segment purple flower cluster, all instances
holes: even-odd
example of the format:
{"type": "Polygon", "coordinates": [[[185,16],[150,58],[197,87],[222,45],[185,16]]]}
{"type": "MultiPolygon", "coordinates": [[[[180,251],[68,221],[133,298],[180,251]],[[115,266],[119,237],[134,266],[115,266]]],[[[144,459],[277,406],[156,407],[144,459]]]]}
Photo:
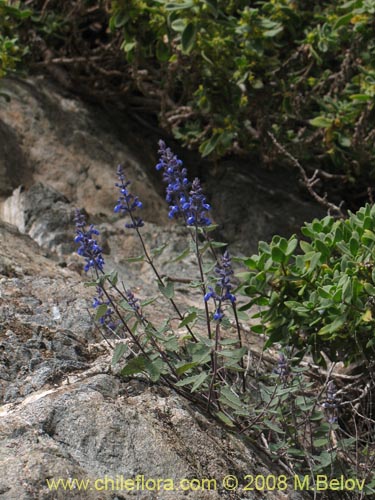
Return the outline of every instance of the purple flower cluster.
{"type": "Polygon", "coordinates": [[[186,215],[187,224],[191,226],[197,226],[201,227],[210,225],[211,223],[210,219],[206,217],[206,212],[211,209],[210,205],[206,201],[205,197],[198,178],[195,178],[192,184],[189,200],[185,203],[184,208],[186,215]]]}
{"type": "Polygon", "coordinates": [[[218,321],[221,321],[224,316],[224,313],[222,308],[223,302],[228,301],[234,304],[236,297],[231,292],[232,289],[231,278],[230,278],[233,273],[230,256],[228,251],[225,251],[221,260],[221,264],[215,267],[215,273],[219,276],[216,287],[220,289],[220,293],[216,293],[212,287],[208,287],[209,291],[204,297],[205,302],[211,299],[214,299],[216,309],[213,318],[218,321]]]}
{"type": "Polygon", "coordinates": [[[169,218],[179,217],[183,217],[188,225],[200,227],[210,225],[211,221],[207,218],[206,213],[211,207],[207,203],[201,187],[199,179],[195,179],[192,185],[188,181],[186,168],[182,168],[183,163],[172,152],[166,145],[163,140],[159,140],[159,149],[160,159],[156,167],[157,171],[163,169],[163,180],[167,183],[166,194],[166,200],[169,204],[169,218]]]}
{"type": "Polygon", "coordinates": [[[276,370],[275,371],[279,376],[281,380],[281,381],[285,383],[290,375],[290,372],[288,360],[283,353],[280,353],[278,357],[278,366],[276,370]]]}
{"type": "Polygon", "coordinates": [[[141,201],[135,196],[130,193],[127,188],[130,184],[130,181],[126,181],[123,166],[119,165],[117,168],[117,174],[119,182],[115,184],[119,189],[121,194],[114,209],[115,213],[121,212],[124,214],[129,214],[133,222],[124,224],[126,228],[138,228],[144,226],[143,220],[139,217],[132,214],[137,209],[143,206],[141,201]]]}
{"type": "Polygon", "coordinates": [[[100,325],[104,325],[113,330],[117,329],[118,322],[114,321],[113,317],[115,313],[112,308],[111,310],[110,304],[110,300],[105,300],[103,289],[101,287],[97,287],[97,297],[95,297],[92,306],[96,308],[103,304],[108,305],[105,314],[99,319],[100,325]]]}
{"type": "Polygon", "coordinates": [[[339,403],[337,399],[336,387],[332,379],[328,384],[326,394],[327,392],[327,400],[322,403],[322,407],[326,410],[327,415],[327,419],[329,423],[336,423],[338,419],[337,410],[339,406],[339,403]]]}
{"type": "Polygon", "coordinates": [[[85,272],[88,272],[90,268],[94,268],[96,270],[103,271],[104,264],[104,260],[102,256],[102,249],[92,235],[99,235],[99,232],[92,224],[87,230],[86,225],[86,221],[84,215],[77,209],[75,214],[76,236],[74,242],[80,244],[77,253],[85,258],[86,264],[84,267],[85,272]]]}
{"type": "Polygon", "coordinates": [[[132,294],[131,290],[127,290],[126,293],[126,298],[127,302],[129,305],[134,311],[138,316],[138,317],[142,318],[142,312],[139,299],[137,299],[133,293],[132,294]]]}

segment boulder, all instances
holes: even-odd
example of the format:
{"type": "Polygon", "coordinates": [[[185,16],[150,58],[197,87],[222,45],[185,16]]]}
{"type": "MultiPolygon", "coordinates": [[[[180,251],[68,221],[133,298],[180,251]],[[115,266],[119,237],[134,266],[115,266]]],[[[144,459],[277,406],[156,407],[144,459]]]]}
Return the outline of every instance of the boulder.
{"type": "MultiPolygon", "coordinates": [[[[242,438],[234,435],[199,411],[189,402],[163,385],[152,385],[145,379],[126,380],[118,376],[115,368],[111,368],[111,350],[94,328],[88,311],[91,299],[91,288],[84,288],[80,275],[48,258],[34,241],[9,224],[0,223],[0,245],[3,251],[0,261],[0,446],[0,496],[6,500],[54,500],[67,498],[67,493],[61,485],[59,490],[49,490],[52,480],[84,480],[69,491],[69,498],[86,499],[126,499],[135,498],[155,500],[211,499],[252,500],[265,498],[263,492],[245,491],[246,476],[284,474],[277,464],[272,464],[265,454],[242,438]],[[182,479],[195,480],[211,479],[211,489],[183,491],[170,489],[179,486],[182,479]],[[223,487],[223,478],[229,474],[239,479],[239,488],[230,492],[223,487]],[[158,492],[154,484],[159,478],[166,488],[158,492]]],[[[306,494],[292,490],[286,492],[272,491],[267,492],[267,500],[302,499],[306,494]]],[[[161,304],[156,319],[166,314],[161,304]]]]}

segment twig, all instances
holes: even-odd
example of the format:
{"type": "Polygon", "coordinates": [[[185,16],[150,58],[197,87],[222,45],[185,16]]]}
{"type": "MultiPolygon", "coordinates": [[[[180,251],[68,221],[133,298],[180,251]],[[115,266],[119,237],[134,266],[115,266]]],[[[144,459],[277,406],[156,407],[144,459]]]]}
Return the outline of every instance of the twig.
{"type": "Polygon", "coordinates": [[[312,197],[321,205],[325,207],[328,211],[328,213],[336,213],[339,218],[345,218],[345,215],[341,209],[342,201],[339,206],[335,204],[328,201],[326,193],[323,197],[318,194],[313,188],[320,180],[318,176],[318,170],[315,170],[314,174],[309,178],[305,170],[297,159],[282,146],[271,132],[266,132],[278,150],[288,158],[291,162],[299,171],[302,177],[303,183],[312,197]]]}

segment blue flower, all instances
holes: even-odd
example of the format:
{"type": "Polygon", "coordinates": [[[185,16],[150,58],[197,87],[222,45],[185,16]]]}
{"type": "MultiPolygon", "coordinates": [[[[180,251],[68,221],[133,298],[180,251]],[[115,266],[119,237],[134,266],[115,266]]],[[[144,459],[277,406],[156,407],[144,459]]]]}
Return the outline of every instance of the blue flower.
{"type": "Polygon", "coordinates": [[[290,374],[290,372],[288,360],[283,353],[280,353],[278,357],[278,366],[276,370],[275,371],[279,376],[282,381],[285,382],[287,381],[290,374]]]}
{"type": "Polygon", "coordinates": [[[225,251],[222,257],[220,264],[215,267],[215,272],[218,277],[216,289],[220,290],[218,294],[212,287],[208,286],[208,291],[204,297],[204,301],[207,302],[211,299],[213,299],[215,304],[215,311],[213,318],[217,321],[221,321],[224,316],[222,305],[224,302],[228,301],[234,304],[237,298],[231,292],[232,286],[230,278],[233,273],[231,265],[231,260],[228,251],[225,251]]]}
{"type": "Polygon", "coordinates": [[[112,330],[116,329],[120,321],[115,321],[113,318],[114,314],[115,314],[113,310],[110,306],[110,300],[105,300],[103,289],[101,287],[97,287],[97,297],[95,297],[92,306],[96,308],[103,304],[108,305],[105,314],[99,319],[99,323],[104,326],[106,326],[112,330]]]}
{"type": "Polygon", "coordinates": [[[137,299],[133,293],[129,290],[127,290],[126,293],[126,298],[127,302],[129,305],[140,318],[143,318],[142,312],[139,299],[137,299]]]}
{"type": "Polygon", "coordinates": [[[197,227],[207,226],[211,224],[210,219],[206,217],[206,212],[211,209],[210,205],[206,201],[205,197],[198,178],[195,178],[192,184],[192,187],[190,193],[189,201],[184,203],[183,208],[186,215],[187,224],[191,226],[199,226],[197,227]]]}
{"type": "Polygon", "coordinates": [[[98,271],[103,271],[104,265],[104,260],[102,256],[102,249],[92,235],[99,235],[99,231],[95,229],[92,224],[87,230],[86,225],[86,221],[84,215],[77,209],[75,214],[76,236],[74,241],[80,245],[77,251],[78,255],[85,257],[86,263],[84,269],[87,273],[91,267],[98,271]]]}
{"type": "Polygon", "coordinates": [[[143,207],[142,202],[135,196],[129,192],[127,188],[130,184],[130,181],[126,181],[124,170],[122,165],[118,165],[117,170],[117,174],[119,182],[114,185],[120,189],[120,196],[115,207],[114,208],[114,212],[117,213],[121,212],[124,214],[129,214],[132,220],[130,223],[126,223],[125,226],[127,228],[138,228],[144,226],[143,220],[139,217],[133,215],[133,212],[138,209],[143,207]]]}
{"type": "Polygon", "coordinates": [[[161,139],[159,142],[159,150],[160,158],[159,162],[156,166],[156,170],[163,170],[163,181],[167,184],[166,193],[166,200],[170,206],[169,215],[170,218],[184,216],[184,209],[183,207],[189,196],[189,192],[190,184],[187,177],[187,169],[182,167],[183,163],[172,152],[161,139]]]}
{"type": "Polygon", "coordinates": [[[182,161],[177,158],[170,149],[166,147],[164,141],[160,140],[159,145],[160,160],[156,167],[157,171],[163,169],[163,180],[167,183],[166,194],[166,201],[170,204],[168,217],[172,218],[183,217],[187,225],[199,227],[210,225],[211,223],[210,219],[206,217],[206,212],[212,208],[206,201],[205,197],[198,178],[195,179],[191,185],[187,177],[187,169],[182,167],[182,161]]]}

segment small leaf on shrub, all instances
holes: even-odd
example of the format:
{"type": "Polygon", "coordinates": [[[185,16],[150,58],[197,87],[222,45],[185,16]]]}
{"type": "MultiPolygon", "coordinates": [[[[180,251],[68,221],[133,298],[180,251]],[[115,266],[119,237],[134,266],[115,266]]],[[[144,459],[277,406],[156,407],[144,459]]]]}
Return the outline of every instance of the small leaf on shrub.
{"type": "Polygon", "coordinates": [[[238,361],[247,353],[247,349],[243,347],[244,348],[229,350],[225,350],[219,351],[216,353],[220,356],[224,357],[229,358],[232,360],[238,361]]]}
{"type": "Polygon", "coordinates": [[[371,322],[373,319],[372,313],[371,309],[367,309],[365,313],[362,315],[361,320],[364,322],[371,322]]]}
{"type": "Polygon", "coordinates": [[[187,54],[190,52],[194,45],[197,31],[197,28],[195,23],[189,22],[185,28],[182,33],[181,38],[182,49],[185,54],[187,54]]]}
{"type": "Polygon", "coordinates": [[[282,250],[279,247],[275,246],[277,247],[272,247],[271,254],[272,258],[274,262],[281,263],[284,261],[285,255],[282,250]]]}
{"type": "Polygon", "coordinates": [[[151,250],[152,257],[153,256],[158,256],[162,254],[165,249],[166,248],[168,247],[168,243],[166,243],[158,247],[151,250]]]}
{"type": "Polygon", "coordinates": [[[211,137],[211,138],[205,141],[200,145],[199,150],[203,158],[204,157],[205,157],[212,153],[216,147],[218,143],[220,138],[220,134],[218,133],[214,133],[211,137]]]}
{"type": "Polygon", "coordinates": [[[346,319],[343,317],[338,317],[331,323],[327,325],[326,325],[318,331],[318,335],[323,335],[332,333],[340,329],[345,323],[346,319]]]}
{"type": "Polygon", "coordinates": [[[313,119],[309,120],[309,123],[315,127],[322,128],[327,128],[331,126],[333,122],[333,119],[330,119],[323,116],[318,116],[313,119]]]}

